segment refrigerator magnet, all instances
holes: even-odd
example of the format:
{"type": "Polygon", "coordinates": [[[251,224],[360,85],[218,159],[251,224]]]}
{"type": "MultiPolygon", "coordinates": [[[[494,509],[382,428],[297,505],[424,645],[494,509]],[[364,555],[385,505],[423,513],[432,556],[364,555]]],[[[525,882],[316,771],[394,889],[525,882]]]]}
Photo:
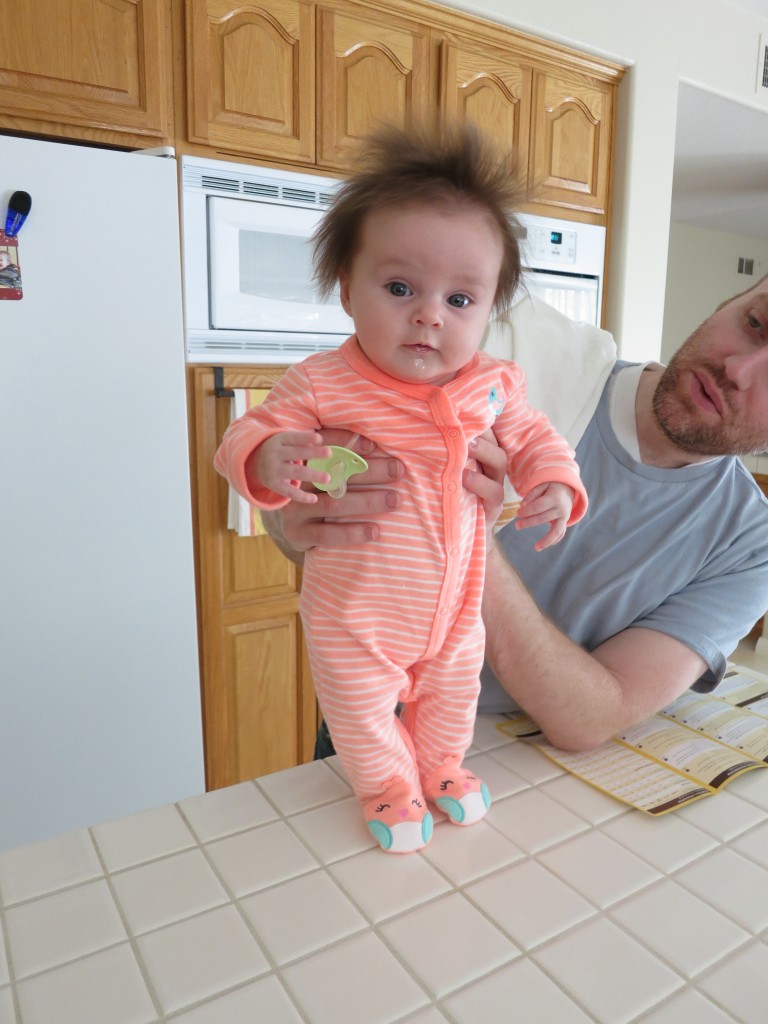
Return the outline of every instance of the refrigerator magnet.
{"type": "Polygon", "coordinates": [[[20,300],[23,295],[18,250],[18,241],[16,237],[11,237],[0,230],[0,300],[20,300]]]}

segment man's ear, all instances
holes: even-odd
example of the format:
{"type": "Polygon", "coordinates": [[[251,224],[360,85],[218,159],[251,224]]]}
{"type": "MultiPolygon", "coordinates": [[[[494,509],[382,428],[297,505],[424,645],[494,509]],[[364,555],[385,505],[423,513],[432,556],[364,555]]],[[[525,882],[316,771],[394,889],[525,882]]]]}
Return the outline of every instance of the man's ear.
{"type": "Polygon", "coordinates": [[[351,317],[352,313],[349,294],[349,277],[346,271],[342,270],[339,273],[340,296],[341,304],[345,312],[351,317]]]}

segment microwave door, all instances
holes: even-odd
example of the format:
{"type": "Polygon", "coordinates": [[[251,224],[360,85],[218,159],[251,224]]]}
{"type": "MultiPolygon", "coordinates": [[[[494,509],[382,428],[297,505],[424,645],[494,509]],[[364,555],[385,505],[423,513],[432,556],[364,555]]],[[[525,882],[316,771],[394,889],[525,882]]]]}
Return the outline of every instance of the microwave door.
{"type": "Polygon", "coordinates": [[[216,329],[251,331],[347,335],[353,332],[352,321],[342,309],[338,294],[322,301],[313,280],[311,238],[323,211],[221,197],[208,197],[211,326],[216,329]]]}
{"type": "Polygon", "coordinates": [[[598,277],[592,276],[540,271],[528,268],[524,273],[524,281],[528,291],[532,296],[551,305],[569,318],[599,326],[598,289],[598,277]]]}

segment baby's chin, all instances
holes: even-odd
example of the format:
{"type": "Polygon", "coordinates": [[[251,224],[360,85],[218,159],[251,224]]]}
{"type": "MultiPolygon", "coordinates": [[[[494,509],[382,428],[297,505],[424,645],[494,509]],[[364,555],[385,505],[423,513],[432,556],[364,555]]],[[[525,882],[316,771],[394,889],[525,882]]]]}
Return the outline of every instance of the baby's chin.
{"type": "Polygon", "coordinates": [[[418,384],[428,384],[436,386],[444,385],[453,379],[458,371],[441,367],[440,371],[436,373],[435,360],[427,355],[415,354],[407,361],[407,365],[400,364],[392,375],[402,382],[418,384]]]}

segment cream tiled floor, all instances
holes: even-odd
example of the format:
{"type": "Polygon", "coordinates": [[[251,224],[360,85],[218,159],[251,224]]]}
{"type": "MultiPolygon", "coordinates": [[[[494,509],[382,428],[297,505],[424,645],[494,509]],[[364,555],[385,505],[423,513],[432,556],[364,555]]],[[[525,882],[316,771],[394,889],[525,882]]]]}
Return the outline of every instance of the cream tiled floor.
{"type": "Polygon", "coordinates": [[[466,831],[439,820],[432,843],[420,854],[402,857],[384,855],[371,840],[335,758],[0,855],[0,1024],[479,1024],[511,1020],[547,1024],[680,1024],[765,1024],[768,1015],[768,773],[759,770],[732,781],[724,791],[657,820],[627,807],[565,773],[534,749],[502,736],[492,719],[481,719],[476,732],[472,763],[493,789],[495,800],[487,819],[466,831]]]}

